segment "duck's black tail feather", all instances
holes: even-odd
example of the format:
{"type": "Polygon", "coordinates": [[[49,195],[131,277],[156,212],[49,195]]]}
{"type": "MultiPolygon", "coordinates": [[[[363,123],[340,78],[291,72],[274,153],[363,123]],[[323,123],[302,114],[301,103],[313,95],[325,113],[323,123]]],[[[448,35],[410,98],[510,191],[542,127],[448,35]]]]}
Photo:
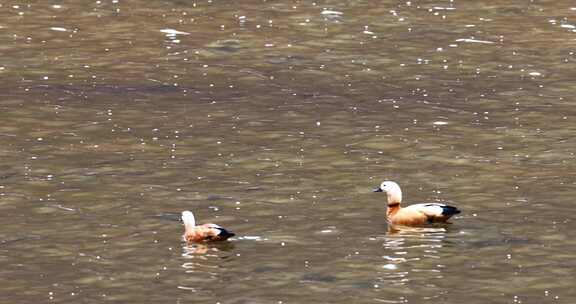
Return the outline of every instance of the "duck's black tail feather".
{"type": "Polygon", "coordinates": [[[453,215],[461,213],[461,211],[457,208],[452,206],[444,205],[443,207],[442,205],[443,212],[442,210],[442,215],[449,217],[453,215]]]}
{"type": "Polygon", "coordinates": [[[218,237],[223,238],[221,239],[225,240],[231,237],[235,236],[235,233],[234,233],[223,228],[218,228],[219,232],[218,237]]]}

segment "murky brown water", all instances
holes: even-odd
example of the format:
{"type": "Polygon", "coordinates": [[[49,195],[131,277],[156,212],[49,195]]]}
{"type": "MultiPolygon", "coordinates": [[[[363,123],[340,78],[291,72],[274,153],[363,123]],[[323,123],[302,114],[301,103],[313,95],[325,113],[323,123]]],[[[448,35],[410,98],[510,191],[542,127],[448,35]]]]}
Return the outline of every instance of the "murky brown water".
{"type": "Polygon", "coordinates": [[[0,248],[2,302],[122,303],[573,303],[576,299],[573,201],[575,194],[575,69],[576,5],[570,1],[382,1],[133,1],[18,2],[0,4],[0,210],[3,215],[0,248]],[[395,234],[386,234],[384,196],[370,192],[383,179],[397,180],[404,188],[406,202],[446,200],[464,210],[451,227],[405,230],[395,234]],[[185,209],[194,210],[200,222],[213,221],[238,233],[229,244],[188,247],[179,241],[183,228],[176,218],[185,209]]]}

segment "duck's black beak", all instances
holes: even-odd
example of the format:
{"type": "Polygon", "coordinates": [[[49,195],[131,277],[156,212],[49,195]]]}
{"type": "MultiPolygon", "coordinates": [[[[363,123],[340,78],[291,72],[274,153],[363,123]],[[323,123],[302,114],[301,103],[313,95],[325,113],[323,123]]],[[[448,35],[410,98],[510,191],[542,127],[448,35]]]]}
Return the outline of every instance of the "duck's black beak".
{"type": "Polygon", "coordinates": [[[376,187],[378,188],[373,189],[373,192],[383,192],[383,191],[380,187],[376,187]]]}

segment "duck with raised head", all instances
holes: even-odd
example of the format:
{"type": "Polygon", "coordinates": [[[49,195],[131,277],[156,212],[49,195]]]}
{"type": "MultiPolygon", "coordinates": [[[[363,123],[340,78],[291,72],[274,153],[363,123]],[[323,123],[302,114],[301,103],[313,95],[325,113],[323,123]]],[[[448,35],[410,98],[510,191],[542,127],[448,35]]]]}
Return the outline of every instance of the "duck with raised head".
{"type": "Polygon", "coordinates": [[[403,208],[400,205],[402,201],[402,192],[400,187],[396,182],[390,181],[383,181],[381,185],[374,190],[374,192],[385,192],[387,195],[387,220],[389,224],[403,226],[421,226],[436,223],[447,223],[448,219],[454,215],[460,213],[461,211],[455,207],[439,203],[428,203],[414,204],[403,208]]]}
{"type": "Polygon", "coordinates": [[[223,241],[229,238],[234,236],[235,234],[223,228],[218,225],[210,223],[205,224],[196,226],[195,217],[191,211],[182,211],[182,220],[184,224],[185,228],[185,232],[182,239],[188,243],[195,243],[213,241],[223,241]]]}

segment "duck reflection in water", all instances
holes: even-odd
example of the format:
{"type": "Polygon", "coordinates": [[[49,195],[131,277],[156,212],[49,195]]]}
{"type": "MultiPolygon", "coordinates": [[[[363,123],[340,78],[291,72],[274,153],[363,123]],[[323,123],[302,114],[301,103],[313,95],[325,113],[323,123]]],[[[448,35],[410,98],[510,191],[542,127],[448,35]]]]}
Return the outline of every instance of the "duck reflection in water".
{"type": "Polygon", "coordinates": [[[218,243],[189,243],[182,247],[181,269],[187,274],[191,276],[192,281],[188,281],[188,277],[183,277],[178,287],[179,289],[196,290],[201,287],[198,284],[199,281],[206,282],[223,280],[220,276],[228,269],[223,261],[234,259],[235,255],[229,252],[234,248],[233,243],[227,242],[220,242],[218,243]]]}
{"type": "Polygon", "coordinates": [[[382,245],[386,252],[382,256],[384,262],[381,267],[383,280],[391,283],[403,285],[415,277],[429,276],[429,279],[438,278],[442,278],[442,271],[445,266],[441,261],[444,250],[449,250],[451,241],[448,229],[440,227],[408,227],[404,226],[388,232],[383,237],[378,239],[383,241],[382,245]]]}
{"type": "Polygon", "coordinates": [[[216,254],[220,252],[225,252],[234,249],[234,244],[227,242],[216,243],[209,245],[205,243],[187,243],[183,248],[183,256],[187,257],[191,257],[195,255],[203,255],[216,254]]]}

